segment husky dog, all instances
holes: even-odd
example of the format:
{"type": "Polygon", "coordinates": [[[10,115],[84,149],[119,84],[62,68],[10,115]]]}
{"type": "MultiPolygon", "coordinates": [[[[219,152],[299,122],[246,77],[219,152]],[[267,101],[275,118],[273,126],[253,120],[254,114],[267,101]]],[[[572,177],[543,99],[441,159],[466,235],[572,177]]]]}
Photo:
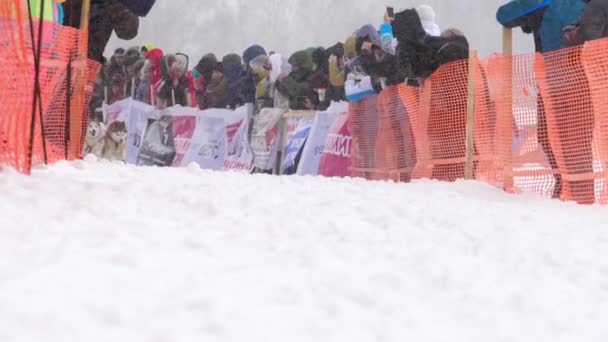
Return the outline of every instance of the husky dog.
{"type": "Polygon", "coordinates": [[[101,122],[95,121],[91,121],[87,130],[84,144],[82,153],[82,157],[88,154],[92,154],[101,159],[103,153],[103,149],[105,144],[106,126],[101,122]]]}
{"type": "Polygon", "coordinates": [[[105,139],[105,143],[103,149],[103,158],[112,161],[116,160],[120,161],[124,161],[125,157],[127,138],[127,129],[125,123],[122,121],[115,121],[109,125],[106,134],[105,139]]]}

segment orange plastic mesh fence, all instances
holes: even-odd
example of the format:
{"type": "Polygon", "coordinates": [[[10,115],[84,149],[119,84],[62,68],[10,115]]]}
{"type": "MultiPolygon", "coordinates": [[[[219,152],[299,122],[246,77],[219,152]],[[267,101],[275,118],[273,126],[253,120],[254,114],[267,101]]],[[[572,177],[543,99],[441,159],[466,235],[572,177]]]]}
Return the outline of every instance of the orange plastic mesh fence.
{"type": "Polygon", "coordinates": [[[425,116],[426,126],[420,128],[426,131],[426,136],[428,143],[429,162],[418,176],[422,176],[444,181],[452,181],[465,177],[465,149],[467,113],[467,95],[468,61],[464,60],[443,66],[424,82],[421,101],[424,105],[419,114],[425,116]]]}
{"type": "Polygon", "coordinates": [[[474,178],[512,192],[530,192],[583,203],[608,203],[607,171],[608,152],[608,57],[604,52],[608,47],[608,40],[598,40],[581,47],[562,50],[546,55],[532,54],[509,57],[496,54],[483,61],[474,58],[470,61],[461,61],[442,66],[418,88],[403,85],[385,88],[380,94],[350,105],[350,120],[354,147],[352,175],[372,179],[404,181],[414,178],[430,178],[445,181],[452,181],[465,178],[468,101],[472,101],[473,121],[472,171],[474,178]],[[468,77],[472,77],[474,96],[468,97],[468,77]],[[469,74],[469,62],[473,68],[469,74]]]}
{"type": "Polygon", "coordinates": [[[608,51],[608,40],[604,39],[589,43],[584,47],[582,55],[583,65],[588,80],[594,115],[594,137],[593,141],[594,153],[594,169],[595,189],[596,200],[601,203],[608,203],[608,56],[605,51],[608,51]]]}
{"type": "Polygon", "coordinates": [[[549,141],[558,171],[555,177],[556,188],[561,194],[561,198],[582,203],[593,203],[597,200],[606,201],[604,186],[606,175],[604,167],[606,160],[601,160],[602,136],[601,129],[594,134],[596,123],[606,116],[600,105],[597,111],[594,107],[593,97],[605,97],[607,93],[606,80],[601,77],[602,72],[599,68],[608,66],[604,61],[593,56],[604,54],[599,43],[591,43],[585,48],[580,47],[562,50],[542,56],[538,55],[535,64],[535,70],[538,78],[540,93],[539,118],[545,116],[547,121],[549,141]],[[603,89],[592,94],[589,82],[601,82],[593,87],[604,85],[603,89]],[[584,63],[583,54],[585,49],[590,50],[586,53],[589,57],[584,63]],[[590,77],[588,78],[583,65],[587,63],[590,77]]]}
{"type": "Polygon", "coordinates": [[[20,171],[28,171],[31,164],[28,153],[29,139],[30,123],[33,94],[32,90],[34,82],[33,77],[23,77],[23,70],[29,71],[32,64],[28,59],[32,54],[26,55],[24,45],[27,38],[24,25],[13,16],[16,10],[15,5],[5,1],[0,1],[0,53],[0,59],[6,61],[0,73],[0,106],[4,112],[0,116],[0,164],[10,165],[20,171]]]}
{"type": "Polygon", "coordinates": [[[22,172],[29,173],[31,166],[47,161],[52,162],[62,159],[79,157],[88,117],[88,103],[99,65],[87,59],[87,33],[45,21],[42,27],[39,74],[41,105],[36,107],[34,131],[31,133],[32,108],[34,96],[34,79],[35,75],[34,46],[38,46],[38,34],[40,30],[38,19],[34,18],[33,31],[35,45],[33,42],[26,2],[18,0],[0,2],[0,58],[7,61],[0,76],[0,104],[5,112],[0,117],[0,165],[11,166],[22,172]],[[67,79],[71,73],[70,83],[67,79]],[[33,146],[29,143],[32,137],[33,146]],[[67,90],[68,82],[71,89],[67,90]],[[30,146],[32,151],[30,160],[30,146]]]}

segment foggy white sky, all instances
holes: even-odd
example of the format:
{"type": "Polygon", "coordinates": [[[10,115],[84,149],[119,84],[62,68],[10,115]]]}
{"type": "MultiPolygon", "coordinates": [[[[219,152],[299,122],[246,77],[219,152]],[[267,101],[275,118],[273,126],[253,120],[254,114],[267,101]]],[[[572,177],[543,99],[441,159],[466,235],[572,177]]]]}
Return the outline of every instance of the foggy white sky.
{"type": "MultiPolygon", "coordinates": [[[[343,40],[357,28],[369,22],[377,26],[381,23],[386,5],[394,5],[398,10],[424,3],[432,5],[437,13],[437,21],[441,29],[456,27],[465,32],[472,46],[478,50],[482,57],[501,50],[501,28],[495,20],[496,8],[506,0],[503,0],[333,0],[158,0],[155,7],[147,17],[141,21],[139,36],[131,41],[122,41],[113,37],[105,54],[109,54],[116,48],[152,43],[168,52],[183,52],[190,55],[193,64],[205,53],[214,52],[220,57],[231,52],[241,53],[248,45],[259,44],[267,49],[288,54],[310,46],[329,46],[343,40]]],[[[518,31],[514,38],[515,52],[533,52],[533,40],[531,36],[525,36],[518,31]]]]}

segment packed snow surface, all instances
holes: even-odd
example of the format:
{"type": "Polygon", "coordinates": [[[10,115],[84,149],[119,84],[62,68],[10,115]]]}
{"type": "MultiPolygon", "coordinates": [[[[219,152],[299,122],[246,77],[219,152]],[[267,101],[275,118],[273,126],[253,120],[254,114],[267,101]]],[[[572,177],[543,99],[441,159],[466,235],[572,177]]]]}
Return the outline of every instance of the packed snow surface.
{"type": "Polygon", "coordinates": [[[181,169],[143,168],[88,160],[36,169],[30,178],[8,170],[0,173],[0,342],[116,342],[198,342],[202,341],[295,342],[447,341],[451,342],[608,341],[608,208],[578,206],[526,195],[509,195],[480,183],[462,182],[452,184],[423,181],[405,185],[349,179],[259,176],[203,171],[194,166],[181,169]]]}

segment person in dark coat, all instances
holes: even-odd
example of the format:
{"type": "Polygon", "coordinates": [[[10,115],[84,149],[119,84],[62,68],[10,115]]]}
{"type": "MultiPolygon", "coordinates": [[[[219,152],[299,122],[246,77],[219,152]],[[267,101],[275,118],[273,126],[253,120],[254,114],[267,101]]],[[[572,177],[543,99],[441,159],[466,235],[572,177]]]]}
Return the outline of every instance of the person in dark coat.
{"type": "Polygon", "coordinates": [[[441,33],[441,37],[445,39],[446,41],[441,48],[437,51],[437,58],[439,65],[441,65],[469,58],[469,44],[467,39],[462,32],[456,29],[449,29],[441,33]]]}
{"type": "Polygon", "coordinates": [[[223,65],[220,61],[214,65],[209,81],[210,82],[205,83],[205,89],[203,97],[204,109],[213,108],[220,108],[225,109],[226,105],[224,102],[224,74],[223,65]]]}
{"type": "MultiPolygon", "coordinates": [[[[553,198],[562,198],[564,183],[572,188],[569,192],[580,203],[589,203],[594,201],[594,180],[589,180],[564,182],[560,169],[570,173],[579,173],[584,174],[593,172],[592,162],[593,116],[588,113],[574,113],[571,108],[589,108],[591,102],[589,85],[584,72],[580,58],[581,50],[570,50],[567,57],[557,54],[545,54],[547,88],[540,90],[537,100],[538,124],[538,141],[546,155],[554,175],[553,198]],[[560,118],[553,127],[555,131],[550,134],[547,120],[546,101],[551,101],[555,116],[560,118]],[[577,96],[570,96],[572,84],[588,90],[577,92],[577,96]],[[560,143],[562,156],[556,156],[553,146],[560,143]],[[550,137],[556,137],[560,142],[551,142],[550,137]],[[577,139],[570,139],[571,135],[576,133],[577,139]]],[[[521,27],[523,32],[534,34],[535,51],[546,53],[566,47],[567,39],[563,39],[563,29],[580,20],[585,8],[585,2],[581,0],[544,1],[536,0],[513,0],[497,9],[497,22],[508,28],[521,27]]]]}
{"type": "Polygon", "coordinates": [[[137,88],[139,84],[139,78],[138,76],[139,72],[143,66],[144,60],[141,55],[139,47],[132,47],[126,51],[124,64],[126,71],[127,80],[126,87],[126,93],[127,97],[131,96],[135,93],[137,88]]]}
{"type": "MultiPolygon", "coordinates": [[[[196,94],[198,103],[200,109],[205,109],[210,108],[211,104],[207,100],[209,99],[205,94],[208,86],[212,84],[212,79],[214,72],[218,70],[218,61],[215,55],[210,53],[203,56],[196,66],[195,71],[198,76],[203,78],[203,82],[200,82],[203,86],[197,89],[196,94]]],[[[217,82],[219,76],[215,78],[217,82]]],[[[223,70],[219,73],[223,74],[223,70]]]]}
{"type": "Polygon", "coordinates": [[[266,50],[262,47],[258,45],[253,45],[246,49],[243,53],[243,61],[245,66],[246,76],[244,80],[243,91],[243,96],[246,103],[252,103],[252,104],[256,102],[256,88],[259,83],[262,79],[257,75],[250,65],[253,60],[261,56],[267,56],[266,50]]]}
{"type": "Polygon", "coordinates": [[[398,72],[398,60],[392,55],[383,50],[381,40],[378,32],[373,25],[365,25],[355,32],[356,40],[355,47],[358,57],[356,63],[362,67],[364,73],[371,77],[372,83],[377,93],[381,91],[383,87],[388,86],[396,85],[403,82],[405,78],[398,72]]]}
{"type": "Polygon", "coordinates": [[[468,43],[464,35],[447,33],[439,37],[431,36],[425,31],[417,11],[412,9],[408,9],[396,14],[393,24],[394,34],[398,41],[397,54],[399,61],[399,71],[407,78],[410,85],[416,85],[428,78],[443,65],[465,59],[465,62],[453,64],[448,71],[454,78],[439,77],[431,82],[431,93],[433,97],[430,107],[427,131],[432,159],[437,161],[446,159],[463,160],[463,162],[453,162],[434,165],[432,171],[432,178],[447,181],[454,181],[465,176],[464,154],[466,137],[465,130],[467,114],[467,98],[449,93],[445,90],[457,88],[466,91],[468,75],[468,43]]]}
{"type": "MultiPolygon", "coordinates": [[[[114,31],[119,39],[129,40],[137,36],[139,25],[139,15],[144,17],[147,13],[146,8],[149,10],[154,4],[154,0],[92,0],[91,4],[89,34],[89,44],[88,57],[93,60],[101,61],[107,44],[114,31]],[[138,13],[133,13],[134,8],[138,13]]],[[[64,9],[65,17],[64,22],[66,26],[80,28],[80,21],[82,5],[82,0],[67,0],[64,4],[64,9]]]]}
{"type": "MultiPolygon", "coordinates": [[[[356,100],[350,97],[350,119],[354,147],[358,152],[354,162],[355,167],[361,170],[356,174],[368,179],[375,178],[374,170],[379,156],[376,152],[379,136],[390,135],[391,144],[399,151],[404,151],[403,145],[404,139],[403,132],[409,122],[403,106],[399,109],[394,106],[397,101],[393,101],[392,106],[384,106],[382,99],[387,97],[381,94],[388,86],[393,91],[395,86],[403,82],[405,78],[400,75],[397,69],[398,63],[397,58],[384,50],[380,36],[374,25],[365,25],[355,32],[355,49],[357,57],[349,63],[347,77],[349,79],[361,79],[369,77],[373,90],[362,99],[356,100]],[[379,123],[385,119],[389,121],[388,125],[389,131],[379,132],[379,123]]],[[[407,165],[397,165],[400,169],[407,165]]]]}
{"type": "Polygon", "coordinates": [[[564,43],[568,46],[573,46],[582,44],[585,42],[608,37],[608,0],[584,0],[587,4],[582,16],[576,24],[568,26],[564,30],[564,43]]]}
{"type": "Polygon", "coordinates": [[[314,93],[311,81],[311,77],[313,74],[313,65],[311,56],[305,49],[294,54],[289,58],[289,62],[292,66],[293,70],[286,78],[278,80],[276,86],[278,91],[289,99],[289,108],[295,110],[313,110],[316,106],[316,99],[311,95],[314,93]]]}
{"type": "Polygon", "coordinates": [[[245,97],[243,93],[243,88],[247,75],[242,66],[240,56],[236,54],[230,54],[223,57],[222,64],[224,73],[222,88],[223,93],[222,106],[226,108],[234,109],[245,104],[245,97]]]}
{"type": "Polygon", "coordinates": [[[523,32],[534,35],[536,52],[550,52],[565,47],[562,37],[562,29],[571,24],[576,22],[582,16],[585,5],[584,0],[561,0],[557,1],[537,0],[512,0],[498,9],[496,16],[499,23],[506,27],[510,28],[521,27],[523,32]]]}
{"type": "Polygon", "coordinates": [[[395,19],[392,24],[394,35],[398,42],[397,51],[398,65],[398,74],[400,78],[408,79],[410,85],[417,85],[415,79],[424,79],[428,77],[441,65],[441,61],[437,53],[447,42],[446,38],[431,36],[425,31],[418,13],[415,9],[407,9],[396,14],[395,19]]]}

